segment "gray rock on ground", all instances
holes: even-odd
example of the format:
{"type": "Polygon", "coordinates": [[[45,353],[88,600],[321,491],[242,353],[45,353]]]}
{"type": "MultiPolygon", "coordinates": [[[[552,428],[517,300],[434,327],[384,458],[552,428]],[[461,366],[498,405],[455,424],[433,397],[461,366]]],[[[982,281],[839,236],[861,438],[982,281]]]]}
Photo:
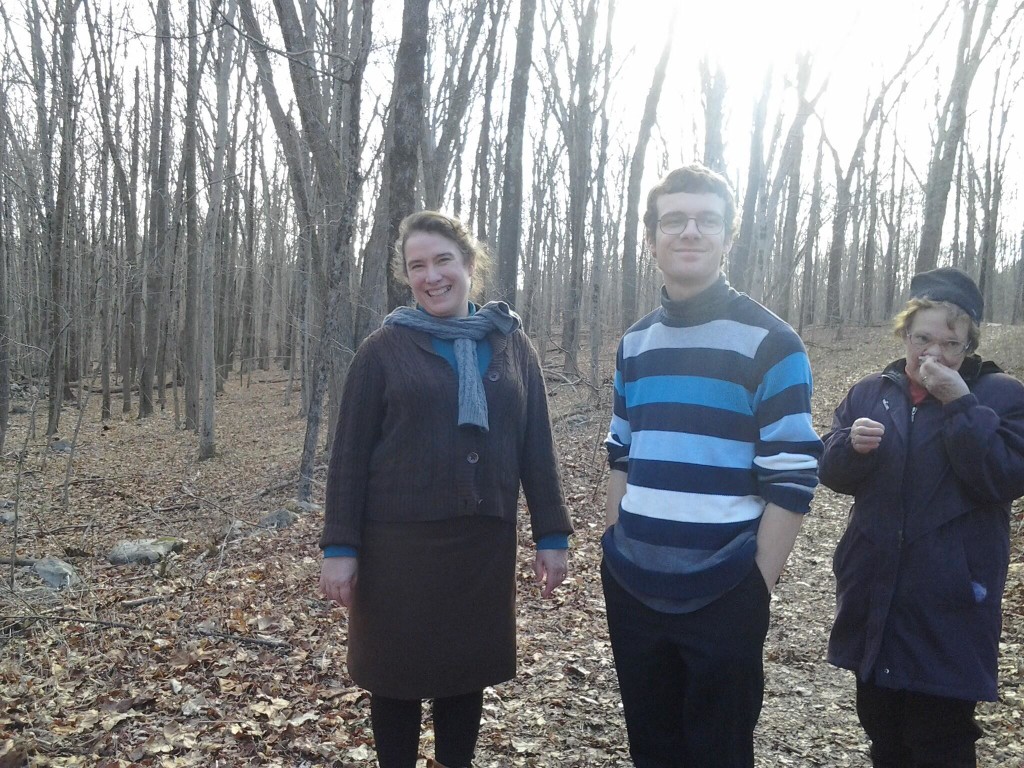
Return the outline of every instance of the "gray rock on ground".
{"type": "Polygon", "coordinates": [[[287,528],[300,518],[296,513],[288,509],[283,508],[265,515],[259,522],[259,527],[270,529],[280,529],[287,528]]]}
{"type": "Polygon", "coordinates": [[[51,557],[46,557],[35,562],[32,566],[33,572],[54,589],[62,589],[80,584],[81,580],[73,566],[57,558],[51,557]]]}
{"type": "Polygon", "coordinates": [[[169,537],[122,541],[114,547],[108,556],[109,561],[116,565],[138,562],[157,563],[172,552],[180,552],[185,544],[184,540],[169,537]]]}

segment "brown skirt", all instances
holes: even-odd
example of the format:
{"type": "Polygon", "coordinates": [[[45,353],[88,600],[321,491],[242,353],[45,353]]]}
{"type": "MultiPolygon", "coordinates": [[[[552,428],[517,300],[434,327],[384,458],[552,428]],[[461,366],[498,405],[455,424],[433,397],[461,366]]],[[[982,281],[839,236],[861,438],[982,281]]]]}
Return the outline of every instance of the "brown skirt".
{"type": "Polygon", "coordinates": [[[452,696],[479,690],[514,677],[516,669],[515,596],[516,528],[512,523],[489,517],[460,517],[437,521],[405,523],[365,523],[359,558],[358,580],[349,622],[348,669],[354,682],[378,695],[402,699],[420,699],[452,696]]]}

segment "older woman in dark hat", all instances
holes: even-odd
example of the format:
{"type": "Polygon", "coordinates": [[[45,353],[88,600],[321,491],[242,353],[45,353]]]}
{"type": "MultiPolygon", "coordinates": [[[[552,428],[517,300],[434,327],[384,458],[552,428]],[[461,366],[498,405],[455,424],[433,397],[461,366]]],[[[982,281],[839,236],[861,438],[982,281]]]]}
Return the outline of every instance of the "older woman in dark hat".
{"type": "Polygon", "coordinates": [[[870,740],[873,766],[895,768],[976,766],[975,743],[981,732],[974,719],[976,701],[997,699],[997,659],[1001,622],[1001,601],[1008,568],[1010,503],[1024,493],[1024,385],[976,354],[984,299],[972,279],[957,269],[941,268],[914,276],[909,301],[893,322],[896,335],[903,341],[906,356],[855,384],[835,412],[832,430],[824,437],[825,451],[819,470],[822,483],[854,498],[847,529],[837,548],[833,565],[837,583],[837,609],[828,649],[830,663],[856,672],[858,717],[870,740]]]}

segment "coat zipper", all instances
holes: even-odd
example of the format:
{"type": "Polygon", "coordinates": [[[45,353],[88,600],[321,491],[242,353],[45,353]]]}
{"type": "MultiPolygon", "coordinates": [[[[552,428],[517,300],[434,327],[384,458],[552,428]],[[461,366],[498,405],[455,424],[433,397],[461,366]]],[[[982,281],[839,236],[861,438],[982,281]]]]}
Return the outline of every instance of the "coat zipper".
{"type": "MultiPolygon", "coordinates": [[[[898,533],[898,539],[897,541],[898,551],[902,552],[904,542],[906,519],[906,510],[902,500],[902,489],[901,492],[901,507],[902,511],[901,520],[901,524],[898,533]]],[[[909,453],[909,447],[911,443],[911,434],[916,415],[918,409],[918,405],[913,405],[910,412],[910,424],[907,435],[907,453],[909,453]]],[[[905,459],[903,470],[905,479],[905,473],[906,469],[905,464],[905,459]]]]}

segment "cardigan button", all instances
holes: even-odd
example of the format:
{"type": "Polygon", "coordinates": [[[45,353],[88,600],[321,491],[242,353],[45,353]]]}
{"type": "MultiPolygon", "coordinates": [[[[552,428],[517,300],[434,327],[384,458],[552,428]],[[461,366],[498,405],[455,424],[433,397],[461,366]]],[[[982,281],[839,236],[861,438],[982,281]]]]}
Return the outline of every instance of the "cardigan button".
{"type": "Polygon", "coordinates": [[[476,464],[479,460],[479,455],[475,452],[469,452],[466,457],[467,462],[471,464],[476,464]]]}
{"type": "Polygon", "coordinates": [[[488,380],[492,382],[498,381],[500,377],[499,373],[495,371],[491,371],[487,376],[488,380]]]}

